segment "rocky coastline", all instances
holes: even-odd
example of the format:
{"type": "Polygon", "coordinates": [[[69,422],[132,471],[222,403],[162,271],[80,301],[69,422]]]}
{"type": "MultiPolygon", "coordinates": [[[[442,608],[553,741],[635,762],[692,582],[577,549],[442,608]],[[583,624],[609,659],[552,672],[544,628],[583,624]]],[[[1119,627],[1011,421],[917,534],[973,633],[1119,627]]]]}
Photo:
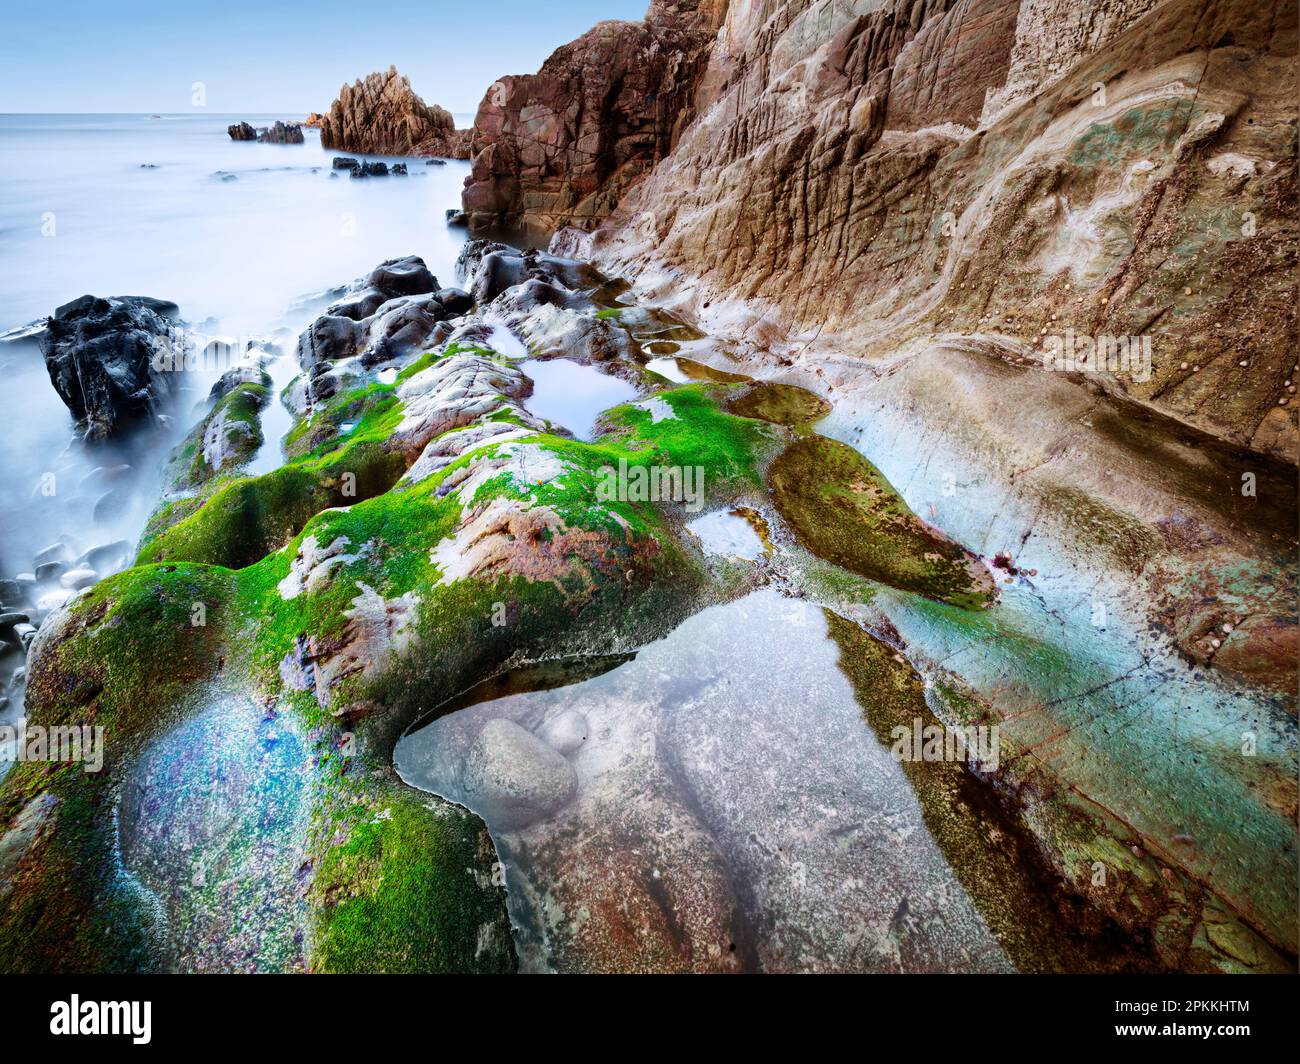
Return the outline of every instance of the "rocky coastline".
{"type": "MultiPolygon", "coordinates": [[[[28,726],[106,729],[104,769],[20,759],[0,778],[0,971],[602,972],[863,971],[1294,972],[1297,953],[1297,488],[1294,131],[1281,102],[1295,84],[1295,4],[1138,0],[1088,9],[1070,0],[967,0],[953,4],[654,0],[643,23],[602,23],[530,74],[494,82],[467,132],[392,69],[345,87],[320,124],[323,146],[358,153],[473,157],[458,221],[471,228],[451,280],[410,252],[312,300],[319,312],[294,341],[251,344],[211,391],[166,467],[164,490],[139,540],[75,557],[54,545],[0,588],[0,644],[20,665],[28,726]],[[580,433],[541,402],[548,366],[627,388],[580,433]],[[996,756],[945,763],[881,753],[924,729],[999,736],[996,756]],[[701,495],[626,490],[629,475],[668,471],[698,473],[701,495]],[[277,404],[293,418],[272,468],[253,468],[277,404]],[[545,251],[487,238],[502,226],[548,242],[545,251]],[[298,372],[277,395],[269,368],[287,350],[298,372]],[[776,709],[757,720],[738,687],[760,690],[776,709]],[[424,762],[397,753],[429,726],[424,762]]],[[[85,296],[58,308],[39,334],[51,382],[92,445],[157,429],[172,395],[157,352],[185,353],[178,306],[155,298],[85,296]]],[[[369,164],[343,157],[333,169],[365,177],[369,164]]]]}

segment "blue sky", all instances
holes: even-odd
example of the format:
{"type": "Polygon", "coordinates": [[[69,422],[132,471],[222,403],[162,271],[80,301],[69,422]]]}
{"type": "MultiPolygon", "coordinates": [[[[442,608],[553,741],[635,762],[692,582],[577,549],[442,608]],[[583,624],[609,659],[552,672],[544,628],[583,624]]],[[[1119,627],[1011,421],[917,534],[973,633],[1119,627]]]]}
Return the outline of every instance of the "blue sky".
{"type": "Polygon", "coordinates": [[[499,75],[534,72],[551,52],[604,18],[640,19],[649,0],[493,0],[450,3],[445,0],[283,0],[208,2],[201,0],[89,2],[82,0],[6,0],[0,20],[0,112],[181,112],[191,110],[191,85],[204,82],[209,112],[305,112],[327,109],[342,83],[393,64],[410,78],[418,94],[455,112],[473,112],[491,82],[499,75]]]}

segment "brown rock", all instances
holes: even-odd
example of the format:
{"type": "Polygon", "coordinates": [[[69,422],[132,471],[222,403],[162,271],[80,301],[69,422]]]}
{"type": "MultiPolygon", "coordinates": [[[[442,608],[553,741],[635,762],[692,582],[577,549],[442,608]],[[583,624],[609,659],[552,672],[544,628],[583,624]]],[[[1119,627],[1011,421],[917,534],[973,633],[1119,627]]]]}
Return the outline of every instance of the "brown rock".
{"type": "Polygon", "coordinates": [[[537,75],[502,77],[489,88],[479,108],[473,132],[473,172],[464,194],[464,208],[473,229],[499,225],[550,231],[565,225],[591,229],[608,215],[626,192],[669,152],[694,114],[694,97],[710,43],[725,9],[725,0],[654,0],[643,22],[604,21],[575,41],[554,51],[537,75]]]}
{"type": "Polygon", "coordinates": [[[420,155],[468,158],[469,130],[457,130],[452,115],[439,105],[428,105],[413,91],[407,78],[391,66],[387,72],[373,73],[351,85],[344,85],[328,114],[320,119],[322,146],[328,149],[394,155],[420,155]]]}

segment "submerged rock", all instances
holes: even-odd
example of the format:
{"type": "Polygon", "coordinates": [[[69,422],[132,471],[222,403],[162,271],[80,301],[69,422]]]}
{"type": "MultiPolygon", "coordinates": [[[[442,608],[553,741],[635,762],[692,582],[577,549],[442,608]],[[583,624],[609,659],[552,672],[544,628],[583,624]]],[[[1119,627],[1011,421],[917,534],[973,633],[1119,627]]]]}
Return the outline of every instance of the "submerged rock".
{"type": "Polygon", "coordinates": [[[83,424],[88,439],[102,440],[121,435],[136,426],[151,421],[174,390],[174,375],[154,367],[176,365],[172,358],[184,348],[177,304],[144,297],[101,298],[87,295],[56,309],[40,342],[52,384],[77,421],[83,424]]]}
{"type": "Polygon", "coordinates": [[[468,800],[493,824],[507,831],[514,830],[550,815],[566,803],[576,789],[577,779],[572,767],[561,753],[514,722],[506,719],[494,719],[485,724],[467,755],[461,784],[468,800]]]}

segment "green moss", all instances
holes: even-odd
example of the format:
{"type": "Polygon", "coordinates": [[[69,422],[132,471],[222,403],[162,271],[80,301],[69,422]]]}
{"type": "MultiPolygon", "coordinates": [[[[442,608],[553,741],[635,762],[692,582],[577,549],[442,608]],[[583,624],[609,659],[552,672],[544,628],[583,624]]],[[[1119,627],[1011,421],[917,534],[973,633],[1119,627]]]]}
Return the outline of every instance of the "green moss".
{"type": "Polygon", "coordinates": [[[777,508],[804,546],[825,559],[868,578],[969,609],[987,605],[995,595],[992,578],[980,563],[960,546],[917,518],[880,472],[851,446],[819,436],[807,436],[794,441],[772,464],[767,474],[777,508]]]}
{"type": "Polygon", "coordinates": [[[655,396],[671,407],[675,416],[655,421],[652,412],[639,406],[626,405],[615,408],[605,416],[624,445],[648,460],[676,466],[702,466],[711,480],[733,479],[757,485],[762,482],[758,471],[761,457],[770,451],[775,437],[758,421],[727,414],[722,410],[710,386],[700,384],[684,386],[655,396]]]}
{"type": "Polygon", "coordinates": [[[329,972],[507,972],[515,970],[503,890],[475,880],[490,878],[495,856],[483,825],[475,816],[451,805],[392,785],[353,806],[329,827],[346,840],[325,850],[314,878],[313,968],[329,972]]]}
{"type": "Polygon", "coordinates": [[[253,564],[290,541],[313,515],[329,507],[345,506],[386,492],[404,472],[406,464],[402,454],[389,450],[386,442],[401,419],[401,406],[390,386],[375,384],[340,397],[319,414],[310,432],[300,424],[286,441],[286,451],[294,456],[283,466],[259,477],[223,481],[211,494],[156,535],[148,536],[139,556],[141,562],[181,560],[240,568],[253,564]]]}
{"type": "MultiPolygon", "coordinates": [[[[138,567],[100,583],[73,608],[68,634],[41,656],[29,690],[46,719],[111,723],[120,738],[113,757],[129,760],[145,741],[196,709],[195,691],[218,673],[280,697],[280,706],[311,736],[310,963],[315,970],[453,971],[510,969],[514,959],[500,889],[482,881],[494,858],[478,818],[397,786],[387,762],[397,734],[415,715],[522,657],[629,648],[663,633],[696,605],[706,577],[676,542],[665,514],[651,504],[596,500],[596,477],[602,467],[624,461],[701,465],[716,484],[757,484],[759,462],[774,448],[773,432],[760,423],[724,414],[709,390],[699,385],[665,394],[677,416],[654,422],[646,411],[623,407],[606,438],[591,444],[541,432],[530,441],[561,456],[570,472],[546,485],[518,484],[505,474],[481,486],[479,498],[508,494],[555,508],[570,530],[599,533],[601,548],[587,563],[538,581],[516,575],[443,583],[429,550],[457,530],[464,516],[457,493],[438,493],[447,480],[498,449],[490,442],[416,485],[394,486],[406,463],[386,447],[402,411],[391,386],[371,385],[342,394],[294,437],[290,461],[267,476],[214,480],[196,495],[161,508],[138,567]],[[389,599],[413,592],[412,649],[376,670],[345,676],[322,705],[314,692],[284,690],[279,665],[304,644],[317,652],[344,639],[359,582],[389,599]],[[304,538],[311,535],[324,545],[346,536],[350,560],[319,585],[287,600],[278,591],[304,538]],[[354,724],[361,748],[346,757],[336,747],[344,723],[329,712],[364,701],[387,709],[354,724]],[[205,606],[205,626],[192,626],[194,603],[205,606]],[[491,950],[479,950],[485,927],[498,937],[491,950]],[[342,493],[343,475],[355,474],[355,496],[342,493]]],[[[19,766],[0,789],[4,823],[47,789],[58,796],[58,825],[0,921],[0,964],[15,967],[147,968],[161,957],[146,907],[103,858],[113,849],[107,788],[73,771],[19,766]],[[35,926],[40,946],[24,941],[35,926]]]]}
{"type": "Polygon", "coordinates": [[[224,646],[225,609],[231,593],[230,573],[197,566],[149,566],[126,571],[103,580],[70,607],[51,643],[32,660],[26,700],[30,725],[103,727],[103,771],[88,774],[80,763],[38,762],[16,764],[0,785],[0,824],[9,824],[28,803],[43,794],[53,803],[52,821],[20,868],[0,909],[0,971],[130,971],[147,969],[157,963],[153,911],[105,856],[113,851],[112,791],[117,769],[178,716],[178,710],[194,687],[216,673],[224,646]]]}
{"type": "Polygon", "coordinates": [[[172,454],[166,478],[175,489],[185,489],[203,485],[217,476],[237,469],[255,456],[262,444],[261,415],[270,398],[270,376],[263,372],[260,382],[246,382],[233,388],[218,400],[211,410],[188,435],[186,439],[172,454]],[[211,425],[223,417],[226,425],[225,433],[228,452],[220,470],[210,466],[203,452],[203,440],[211,425]]]}

